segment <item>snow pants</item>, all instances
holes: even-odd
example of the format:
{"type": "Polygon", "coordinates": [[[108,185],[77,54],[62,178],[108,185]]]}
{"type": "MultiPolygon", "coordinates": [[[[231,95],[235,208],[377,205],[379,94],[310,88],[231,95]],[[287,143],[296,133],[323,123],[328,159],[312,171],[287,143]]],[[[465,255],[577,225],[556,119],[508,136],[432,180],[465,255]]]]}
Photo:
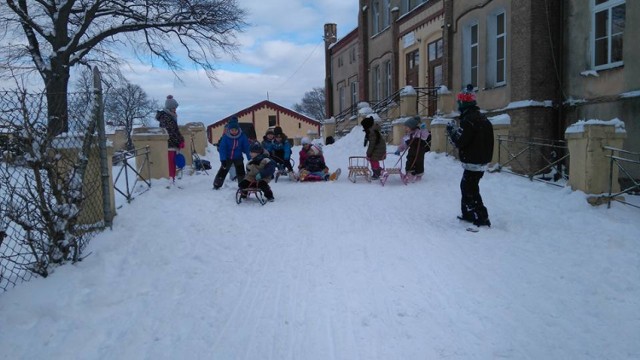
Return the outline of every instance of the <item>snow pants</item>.
{"type": "Polygon", "coordinates": [[[243,180],[246,173],[245,171],[244,162],[242,158],[239,159],[231,160],[224,161],[218,171],[215,177],[213,184],[214,188],[218,188],[222,187],[222,186],[231,166],[235,167],[238,184],[243,180]]]}
{"type": "Polygon", "coordinates": [[[479,188],[479,182],[485,173],[482,171],[476,171],[464,170],[463,176],[460,185],[462,197],[461,198],[461,210],[463,218],[472,221],[480,221],[489,220],[488,212],[483,203],[479,188]]]}

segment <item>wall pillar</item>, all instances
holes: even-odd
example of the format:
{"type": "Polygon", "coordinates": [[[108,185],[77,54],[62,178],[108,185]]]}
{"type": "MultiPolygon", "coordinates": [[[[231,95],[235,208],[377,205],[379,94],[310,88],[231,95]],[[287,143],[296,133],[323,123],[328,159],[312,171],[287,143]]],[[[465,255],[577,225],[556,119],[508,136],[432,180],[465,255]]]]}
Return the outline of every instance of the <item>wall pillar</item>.
{"type": "MultiPolygon", "coordinates": [[[[168,165],[168,134],[165,129],[156,127],[152,128],[141,127],[139,128],[135,128],[132,135],[132,139],[136,149],[143,148],[147,146],[149,147],[150,176],[152,179],[169,178],[168,165]]],[[[144,157],[136,157],[136,167],[140,166],[139,162],[144,160],[144,157]]]]}
{"type": "Polygon", "coordinates": [[[510,128],[510,124],[493,124],[494,142],[493,153],[491,163],[498,163],[499,161],[500,145],[498,140],[500,135],[501,136],[505,137],[509,135],[510,128]]]}
{"type": "MultiPolygon", "coordinates": [[[[568,145],[570,155],[569,172],[569,183],[574,190],[580,190],[588,194],[601,194],[609,192],[610,160],[607,156],[610,152],[604,149],[605,145],[622,149],[626,132],[616,132],[615,125],[597,124],[586,124],[582,128],[571,126],[566,130],[565,135],[568,145]]],[[[613,172],[612,192],[620,192],[620,187],[618,181],[618,169],[614,165],[613,172]]]]}
{"type": "MultiPolygon", "coordinates": [[[[87,166],[85,170],[83,181],[83,192],[85,197],[82,202],[80,211],[77,224],[90,225],[105,221],[104,206],[104,202],[101,185],[102,184],[100,152],[100,148],[95,144],[89,149],[87,166]]],[[[58,149],[64,158],[74,160],[71,162],[62,162],[66,168],[60,168],[61,173],[68,173],[74,170],[71,164],[76,163],[81,151],[81,147],[62,147],[58,149]]],[[[115,149],[111,146],[107,146],[107,158],[109,178],[109,190],[111,214],[115,216],[115,197],[113,185],[113,180],[112,159],[115,149]]],[[[72,141],[82,146],[83,140],[83,136],[78,136],[72,141]]],[[[70,143],[71,138],[68,137],[60,142],[70,143]]]]}
{"type": "Polygon", "coordinates": [[[335,137],[336,124],[334,119],[333,118],[325,121],[323,125],[323,132],[325,139],[330,136],[335,137]]]}
{"type": "Polygon", "coordinates": [[[436,153],[440,153],[447,152],[449,148],[447,145],[448,140],[446,132],[446,126],[449,119],[439,118],[432,119],[430,133],[431,131],[431,151],[436,153]]]}
{"type": "Polygon", "coordinates": [[[412,87],[405,87],[400,94],[400,116],[410,117],[417,115],[417,94],[412,87]]]}

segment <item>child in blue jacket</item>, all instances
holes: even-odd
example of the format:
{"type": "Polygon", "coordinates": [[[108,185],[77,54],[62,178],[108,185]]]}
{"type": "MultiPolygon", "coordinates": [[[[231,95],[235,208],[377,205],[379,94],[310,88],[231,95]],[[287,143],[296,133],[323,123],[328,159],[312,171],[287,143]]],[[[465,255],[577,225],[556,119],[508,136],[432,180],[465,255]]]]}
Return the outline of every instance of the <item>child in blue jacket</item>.
{"type": "Polygon", "coordinates": [[[226,176],[231,166],[235,167],[238,184],[244,179],[245,173],[243,154],[244,153],[248,161],[251,158],[249,149],[250,145],[247,137],[242,131],[239,126],[237,117],[233,116],[229,121],[223,134],[218,144],[218,149],[221,165],[215,177],[213,185],[216,190],[222,187],[226,176]]]}

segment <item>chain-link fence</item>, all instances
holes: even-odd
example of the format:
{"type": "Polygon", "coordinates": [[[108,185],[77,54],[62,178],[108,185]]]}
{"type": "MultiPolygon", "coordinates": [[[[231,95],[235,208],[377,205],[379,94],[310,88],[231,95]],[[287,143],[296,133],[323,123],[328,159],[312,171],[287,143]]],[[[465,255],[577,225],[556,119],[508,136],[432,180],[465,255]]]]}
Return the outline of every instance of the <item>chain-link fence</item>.
{"type": "Polygon", "coordinates": [[[105,206],[104,187],[106,152],[104,144],[104,131],[98,131],[102,114],[101,93],[69,93],[61,95],[61,108],[57,109],[50,104],[51,94],[32,94],[20,91],[0,91],[0,293],[35,276],[47,276],[55,266],[69,261],[74,262],[82,259],[82,251],[91,235],[109,224],[109,212],[105,206]],[[64,132],[52,131],[52,113],[63,120],[64,132]]]}

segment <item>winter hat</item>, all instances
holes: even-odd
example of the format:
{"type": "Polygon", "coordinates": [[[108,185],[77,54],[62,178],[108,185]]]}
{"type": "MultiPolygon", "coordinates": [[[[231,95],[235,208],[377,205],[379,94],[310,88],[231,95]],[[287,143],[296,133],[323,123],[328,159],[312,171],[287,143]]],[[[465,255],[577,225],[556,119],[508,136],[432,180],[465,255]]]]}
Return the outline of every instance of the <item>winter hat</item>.
{"type": "Polygon", "coordinates": [[[230,129],[239,129],[238,119],[236,116],[232,116],[228,123],[227,128],[230,129]]]}
{"type": "Polygon", "coordinates": [[[273,131],[274,131],[274,135],[283,135],[283,132],[281,127],[280,126],[276,126],[273,131]]]}
{"type": "Polygon", "coordinates": [[[320,146],[316,145],[312,145],[309,149],[307,153],[309,155],[322,155],[322,150],[320,146]]]}
{"type": "Polygon", "coordinates": [[[166,98],[165,103],[165,109],[177,109],[178,105],[179,105],[177,101],[174,99],[172,95],[168,95],[166,98]]]}
{"type": "Polygon", "coordinates": [[[363,125],[364,130],[367,130],[373,126],[374,122],[374,120],[372,116],[366,116],[361,122],[362,127],[363,125]]]}
{"type": "Polygon", "coordinates": [[[270,135],[268,134],[275,135],[275,133],[273,129],[267,129],[266,133],[264,134],[266,135],[270,135]]]}
{"type": "Polygon", "coordinates": [[[415,129],[419,127],[420,122],[420,118],[418,116],[410,118],[404,122],[404,125],[411,129],[415,129]]]}
{"type": "Polygon", "coordinates": [[[260,154],[263,153],[264,150],[262,146],[259,142],[254,142],[250,147],[250,152],[252,153],[256,153],[260,154]]]}
{"type": "Polygon", "coordinates": [[[458,107],[459,112],[462,113],[471,107],[477,105],[475,92],[474,94],[473,89],[473,85],[468,84],[464,90],[457,95],[457,99],[458,107]]]}
{"type": "Polygon", "coordinates": [[[311,143],[309,138],[307,137],[303,137],[301,140],[301,144],[304,145],[309,144],[311,143]]]}

